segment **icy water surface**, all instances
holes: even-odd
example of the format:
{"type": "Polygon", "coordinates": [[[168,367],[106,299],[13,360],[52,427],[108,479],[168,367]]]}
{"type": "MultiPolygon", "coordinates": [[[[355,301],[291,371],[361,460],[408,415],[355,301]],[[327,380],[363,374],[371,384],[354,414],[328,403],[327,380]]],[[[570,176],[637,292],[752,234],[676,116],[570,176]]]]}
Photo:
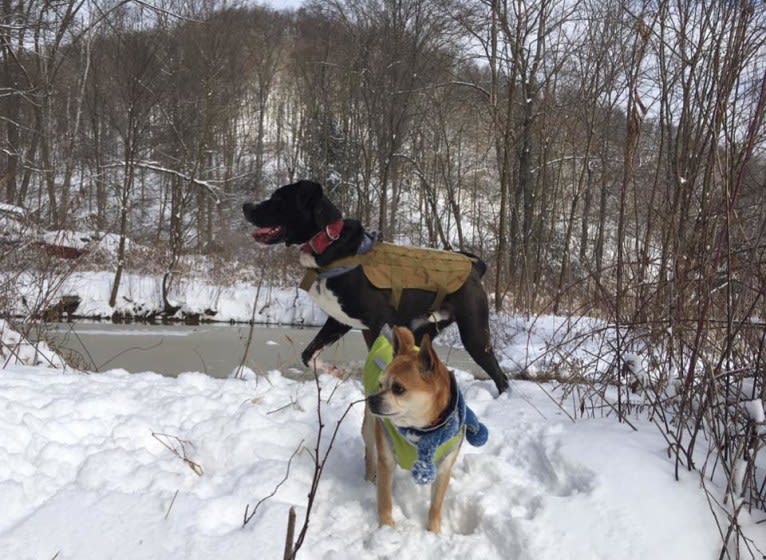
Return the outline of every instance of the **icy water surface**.
{"type": "MultiPolygon", "coordinates": [[[[49,335],[52,343],[66,354],[74,354],[77,367],[97,371],[120,368],[133,373],[151,371],[171,376],[190,371],[204,372],[215,377],[227,377],[242,363],[259,373],[277,369],[290,376],[300,378],[311,373],[300,361],[300,354],[319,329],[269,326],[253,326],[245,325],[230,325],[208,324],[198,326],[94,323],[61,323],[52,326],[49,335]],[[249,349],[245,358],[249,338],[249,349]]],[[[360,331],[352,330],[334,345],[326,349],[321,356],[322,362],[353,371],[359,371],[366,356],[366,347],[360,331]]],[[[485,376],[464,351],[437,345],[437,352],[450,366],[485,376]]]]}

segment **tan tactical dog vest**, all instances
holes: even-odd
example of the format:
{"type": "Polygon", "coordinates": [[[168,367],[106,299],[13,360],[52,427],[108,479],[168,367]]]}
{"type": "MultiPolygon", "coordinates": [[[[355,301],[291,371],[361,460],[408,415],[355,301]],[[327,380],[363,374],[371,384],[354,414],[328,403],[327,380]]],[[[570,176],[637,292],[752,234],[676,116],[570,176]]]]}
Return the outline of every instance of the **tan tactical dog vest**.
{"type": "Polygon", "coordinates": [[[371,284],[380,289],[390,289],[393,307],[398,308],[403,289],[416,289],[434,292],[436,297],[431,307],[432,311],[439,308],[445,296],[458,290],[465,282],[471,271],[475,259],[456,252],[396,245],[388,243],[378,243],[369,251],[363,254],[346,257],[318,269],[308,269],[299,287],[307,291],[315,281],[323,276],[332,276],[336,269],[345,269],[349,270],[361,265],[364,273],[371,284]]]}

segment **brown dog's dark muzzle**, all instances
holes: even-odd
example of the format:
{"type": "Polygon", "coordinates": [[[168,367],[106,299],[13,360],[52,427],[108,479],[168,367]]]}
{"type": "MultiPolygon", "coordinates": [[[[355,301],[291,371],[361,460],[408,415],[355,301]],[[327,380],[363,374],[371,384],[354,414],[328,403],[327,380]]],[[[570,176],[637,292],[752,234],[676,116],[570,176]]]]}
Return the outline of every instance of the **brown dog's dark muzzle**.
{"type": "Polygon", "coordinates": [[[385,410],[384,401],[382,393],[377,393],[367,397],[367,404],[371,412],[376,415],[385,415],[385,410]]]}

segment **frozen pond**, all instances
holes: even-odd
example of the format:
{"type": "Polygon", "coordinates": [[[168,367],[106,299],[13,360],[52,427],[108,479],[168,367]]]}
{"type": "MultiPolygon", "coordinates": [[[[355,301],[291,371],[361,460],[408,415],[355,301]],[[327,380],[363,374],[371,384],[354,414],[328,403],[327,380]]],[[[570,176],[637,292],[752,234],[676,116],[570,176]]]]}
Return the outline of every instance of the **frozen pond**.
{"type": "MultiPolygon", "coordinates": [[[[311,372],[301,363],[300,354],[319,329],[254,325],[249,346],[251,327],[245,324],[232,325],[206,324],[200,326],[93,323],[61,323],[52,325],[49,334],[52,343],[68,355],[74,355],[74,363],[81,368],[96,371],[120,368],[133,373],[151,371],[171,376],[190,371],[204,372],[215,377],[228,377],[241,362],[260,374],[276,368],[293,377],[303,377],[311,372]]],[[[359,372],[367,353],[361,331],[352,330],[334,345],[326,349],[321,356],[322,361],[344,369],[359,372]]],[[[464,351],[437,345],[437,352],[449,366],[469,371],[480,377],[486,377],[464,351]]]]}

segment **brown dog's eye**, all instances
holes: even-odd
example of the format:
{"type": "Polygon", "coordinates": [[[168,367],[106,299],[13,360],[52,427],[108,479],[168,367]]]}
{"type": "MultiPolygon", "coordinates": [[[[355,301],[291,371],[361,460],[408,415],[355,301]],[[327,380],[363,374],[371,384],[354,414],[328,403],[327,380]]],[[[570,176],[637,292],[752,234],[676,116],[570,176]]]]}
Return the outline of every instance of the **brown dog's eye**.
{"type": "Polygon", "coordinates": [[[391,390],[394,395],[402,395],[405,391],[405,390],[404,386],[403,386],[397,382],[396,382],[391,385],[391,390]]]}

